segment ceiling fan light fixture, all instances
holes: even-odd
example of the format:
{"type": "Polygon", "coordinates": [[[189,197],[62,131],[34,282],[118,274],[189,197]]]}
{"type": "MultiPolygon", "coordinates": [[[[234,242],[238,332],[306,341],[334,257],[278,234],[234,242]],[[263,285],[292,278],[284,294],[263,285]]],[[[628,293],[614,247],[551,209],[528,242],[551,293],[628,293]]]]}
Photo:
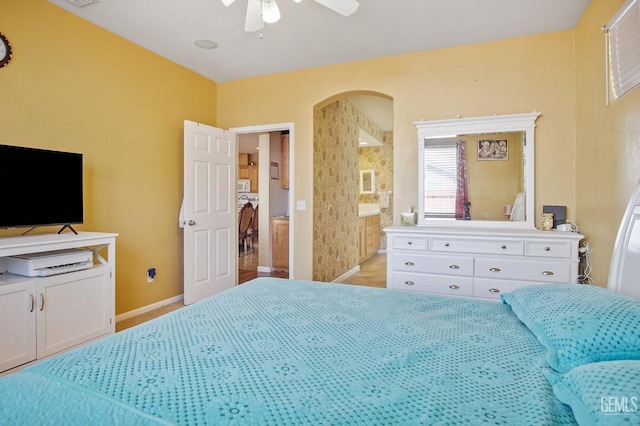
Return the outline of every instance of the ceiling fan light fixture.
{"type": "Polygon", "coordinates": [[[275,0],[262,0],[262,18],[265,23],[274,23],[280,20],[281,16],[279,9],[275,0]]]}

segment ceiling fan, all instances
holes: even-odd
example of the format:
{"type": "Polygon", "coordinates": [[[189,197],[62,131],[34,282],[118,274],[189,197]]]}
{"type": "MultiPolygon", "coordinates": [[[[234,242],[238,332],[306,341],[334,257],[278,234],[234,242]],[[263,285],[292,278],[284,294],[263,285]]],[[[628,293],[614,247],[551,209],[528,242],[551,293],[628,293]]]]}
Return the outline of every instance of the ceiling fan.
{"type": "MultiPolygon", "coordinates": [[[[248,32],[258,31],[262,29],[264,23],[273,23],[278,21],[281,17],[279,9],[275,0],[248,0],[244,30],[248,32]]],[[[316,2],[344,16],[351,16],[358,8],[360,3],[356,0],[313,0],[316,2]]],[[[223,4],[227,7],[234,3],[236,0],[221,0],[223,4]]],[[[303,0],[293,0],[298,4],[303,0]]]]}

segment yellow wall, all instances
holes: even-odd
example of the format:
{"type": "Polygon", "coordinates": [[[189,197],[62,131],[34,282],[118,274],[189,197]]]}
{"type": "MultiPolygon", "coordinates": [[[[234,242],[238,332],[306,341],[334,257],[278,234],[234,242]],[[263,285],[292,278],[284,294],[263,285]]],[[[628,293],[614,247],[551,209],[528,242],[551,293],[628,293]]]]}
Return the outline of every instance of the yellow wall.
{"type": "Polygon", "coordinates": [[[616,100],[611,96],[610,105],[606,106],[604,33],[600,30],[622,5],[625,0],[593,0],[575,30],[576,46],[576,151],[575,155],[576,169],[576,219],[582,233],[586,235],[590,248],[594,280],[601,286],[606,285],[612,251],[617,231],[628,201],[640,178],[640,88],[616,100]]]}
{"type": "MultiPolygon", "coordinates": [[[[639,178],[640,89],[605,107],[602,27],[624,0],[594,0],[575,31],[567,31],[303,70],[217,84],[168,61],[76,17],[43,0],[0,0],[0,30],[8,37],[14,50],[14,60],[0,71],[0,143],[84,152],[86,224],[79,229],[118,233],[117,313],[123,313],[182,293],[182,231],[175,226],[182,193],[182,122],[188,119],[227,128],[274,123],[294,122],[293,199],[307,201],[307,211],[291,211],[295,218],[295,278],[312,278],[313,188],[313,106],[343,92],[374,91],[394,98],[394,212],[417,206],[417,144],[414,120],[541,111],[536,130],[536,213],[539,218],[543,204],[568,205],[568,218],[575,218],[591,244],[594,278],[602,285],[607,275],[613,240],[627,200],[639,178]],[[159,270],[154,284],[146,284],[145,271],[152,266],[159,270]]],[[[12,232],[0,231],[0,237],[12,232]]]]}
{"type": "Polygon", "coordinates": [[[569,217],[574,217],[574,175],[573,164],[575,119],[574,114],[574,86],[573,31],[564,31],[540,35],[329,66],[221,83],[218,87],[218,123],[220,127],[235,127],[267,123],[294,122],[294,177],[293,196],[295,200],[307,200],[307,210],[290,212],[295,216],[294,264],[293,273],[295,278],[309,280],[312,276],[313,208],[328,209],[328,205],[313,206],[313,106],[340,93],[362,90],[392,96],[394,103],[394,212],[406,211],[418,205],[418,144],[414,122],[423,119],[437,119],[540,111],[536,132],[536,215],[540,216],[542,205],[567,205],[569,217]]]}
{"type": "MultiPolygon", "coordinates": [[[[76,229],[119,233],[117,240],[117,266],[116,313],[122,313],[182,294],[182,230],[176,226],[182,194],[182,158],[183,120],[188,119],[215,125],[217,84],[93,25],[43,0],[0,0],[0,31],[8,38],[13,50],[13,60],[0,71],[0,143],[84,153],[85,189],[85,224],[76,229]],[[158,274],[153,284],[146,284],[146,269],[156,266],[158,274]]],[[[0,236],[12,235],[22,230],[0,230],[0,236]]],[[[46,228],[38,231],[57,231],[46,228]]]]}

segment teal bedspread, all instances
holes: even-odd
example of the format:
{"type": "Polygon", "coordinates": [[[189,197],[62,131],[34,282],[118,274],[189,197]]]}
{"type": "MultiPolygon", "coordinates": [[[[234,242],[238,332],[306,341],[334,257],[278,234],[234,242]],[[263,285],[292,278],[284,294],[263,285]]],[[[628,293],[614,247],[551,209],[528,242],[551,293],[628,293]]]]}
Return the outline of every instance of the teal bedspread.
{"type": "Polygon", "coordinates": [[[576,424],[570,410],[556,399],[542,372],[548,371],[544,349],[505,304],[416,294],[385,289],[306,281],[260,278],[152,321],[44,361],[0,379],[0,425],[133,425],[142,424],[227,425],[550,425],[576,424]]]}

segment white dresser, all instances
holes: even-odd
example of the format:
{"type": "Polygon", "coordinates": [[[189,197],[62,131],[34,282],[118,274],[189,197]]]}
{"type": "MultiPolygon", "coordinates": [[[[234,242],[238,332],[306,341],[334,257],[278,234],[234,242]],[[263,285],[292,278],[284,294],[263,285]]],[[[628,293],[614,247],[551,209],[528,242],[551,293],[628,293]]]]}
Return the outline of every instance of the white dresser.
{"type": "Polygon", "coordinates": [[[500,295],[526,285],[559,282],[577,282],[579,259],[578,247],[583,235],[570,232],[491,228],[423,226],[394,226],[384,229],[388,237],[387,264],[387,287],[397,289],[439,294],[499,300],[500,295]]]}

